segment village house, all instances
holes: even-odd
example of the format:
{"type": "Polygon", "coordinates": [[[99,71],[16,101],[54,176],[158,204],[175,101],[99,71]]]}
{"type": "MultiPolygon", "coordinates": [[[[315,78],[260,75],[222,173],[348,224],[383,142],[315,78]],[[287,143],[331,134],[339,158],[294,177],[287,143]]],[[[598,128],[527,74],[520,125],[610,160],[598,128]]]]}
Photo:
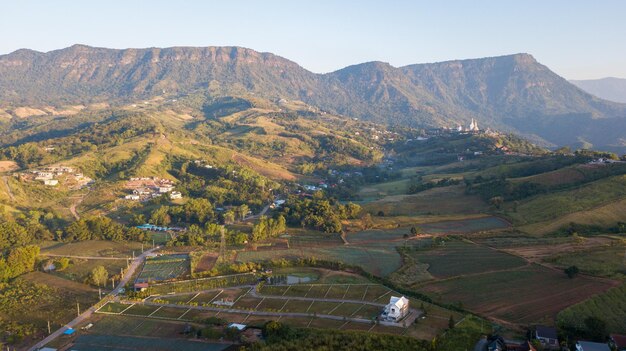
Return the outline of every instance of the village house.
{"type": "Polygon", "coordinates": [[[134,189],[133,192],[134,195],[150,195],[151,193],[148,189],[142,188],[137,188],[139,189],[134,189]]]}
{"type": "Polygon", "coordinates": [[[44,181],[44,185],[50,186],[54,186],[58,185],[58,180],[54,179],[45,179],[44,181]]]}
{"type": "Polygon", "coordinates": [[[398,297],[392,296],[388,305],[386,305],[381,316],[382,319],[388,321],[397,322],[404,318],[408,314],[409,310],[409,301],[405,296],[398,297]]]}
{"type": "Polygon", "coordinates": [[[558,349],[559,345],[558,336],[556,328],[538,325],[535,329],[534,335],[537,340],[541,343],[544,348],[549,349],[558,349]]]}
{"type": "Polygon", "coordinates": [[[603,343],[592,342],[586,341],[578,341],[576,345],[576,351],[611,351],[611,350],[607,344],[603,343]]]}
{"type": "Polygon", "coordinates": [[[614,349],[618,351],[626,351],[626,335],[612,334],[610,334],[610,339],[609,343],[613,348],[614,349]]]}
{"type": "Polygon", "coordinates": [[[37,170],[35,180],[48,180],[53,178],[54,176],[54,174],[50,172],[38,171],[37,170]]]}
{"type": "Polygon", "coordinates": [[[163,186],[159,186],[157,189],[159,193],[166,193],[170,192],[175,188],[171,185],[161,185],[163,186]]]}
{"type": "Polygon", "coordinates": [[[140,199],[140,196],[139,195],[131,194],[130,195],[126,195],[125,198],[127,200],[131,200],[136,201],[140,199]]]}
{"type": "Polygon", "coordinates": [[[137,292],[141,292],[147,290],[149,286],[149,283],[145,282],[139,282],[134,284],[134,291],[137,292]]]}
{"type": "Polygon", "coordinates": [[[182,197],[182,196],[181,192],[176,191],[172,191],[174,192],[171,192],[169,196],[170,196],[170,199],[181,199],[182,197]]]}

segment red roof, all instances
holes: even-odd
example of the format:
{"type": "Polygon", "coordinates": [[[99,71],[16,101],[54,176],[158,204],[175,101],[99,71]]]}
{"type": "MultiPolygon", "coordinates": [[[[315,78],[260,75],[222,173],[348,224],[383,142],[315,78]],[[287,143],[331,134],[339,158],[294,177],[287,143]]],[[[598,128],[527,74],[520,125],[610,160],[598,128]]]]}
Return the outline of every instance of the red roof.
{"type": "Polygon", "coordinates": [[[610,336],[618,348],[622,348],[626,347],[626,335],[615,334],[611,334],[610,336]]]}
{"type": "Polygon", "coordinates": [[[146,282],[141,282],[143,283],[135,283],[134,286],[136,288],[148,288],[149,286],[150,285],[146,282]]]}

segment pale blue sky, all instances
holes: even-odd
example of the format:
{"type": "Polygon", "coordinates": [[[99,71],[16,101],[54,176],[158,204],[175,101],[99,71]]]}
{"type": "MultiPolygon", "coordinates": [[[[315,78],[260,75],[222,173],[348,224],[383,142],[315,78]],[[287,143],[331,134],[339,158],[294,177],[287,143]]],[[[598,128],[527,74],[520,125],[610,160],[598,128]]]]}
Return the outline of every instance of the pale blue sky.
{"type": "Polygon", "coordinates": [[[320,0],[302,1],[252,0],[204,1],[132,1],[0,0],[0,55],[22,48],[49,51],[77,43],[114,48],[145,47],[236,45],[273,53],[286,57],[315,72],[328,72],[353,64],[375,60],[388,62],[395,66],[455,59],[491,56],[523,52],[531,53],[541,62],[568,79],[583,79],[613,76],[626,78],[626,1],[530,0],[507,1],[501,0],[431,1],[330,1],[320,0]]]}

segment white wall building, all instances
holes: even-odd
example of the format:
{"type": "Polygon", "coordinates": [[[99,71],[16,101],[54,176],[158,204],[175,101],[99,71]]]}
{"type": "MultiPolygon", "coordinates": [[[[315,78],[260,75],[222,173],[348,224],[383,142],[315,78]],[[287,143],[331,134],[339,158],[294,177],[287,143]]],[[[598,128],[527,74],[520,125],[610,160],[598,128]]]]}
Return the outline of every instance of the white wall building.
{"type": "Polygon", "coordinates": [[[386,305],[381,316],[382,320],[397,322],[404,318],[408,314],[409,310],[409,301],[405,296],[398,297],[392,296],[388,305],[386,305]]]}

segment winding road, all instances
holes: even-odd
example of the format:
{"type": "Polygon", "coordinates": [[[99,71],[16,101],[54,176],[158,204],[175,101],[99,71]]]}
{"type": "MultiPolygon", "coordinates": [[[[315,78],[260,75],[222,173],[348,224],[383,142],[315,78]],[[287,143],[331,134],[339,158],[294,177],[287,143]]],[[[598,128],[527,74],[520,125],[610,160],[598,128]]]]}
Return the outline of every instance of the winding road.
{"type": "Polygon", "coordinates": [[[67,329],[72,328],[91,317],[92,314],[97,310],[96,306],[103,300],[112,298],[116,296],[119,289],[125,286],[133,275],[135,271],[142,263],[145,258],[154,251],[159,249],[159,247],[154,248],[144,252],[133,260],[131,264],[114,290],[113,290],[95,305],[90,307],[81,314],[61,328],[55,331],[39,342],[31,347],[28,351],[36,351],[43,347],[50,342],[63,334],[67,329]]]}

